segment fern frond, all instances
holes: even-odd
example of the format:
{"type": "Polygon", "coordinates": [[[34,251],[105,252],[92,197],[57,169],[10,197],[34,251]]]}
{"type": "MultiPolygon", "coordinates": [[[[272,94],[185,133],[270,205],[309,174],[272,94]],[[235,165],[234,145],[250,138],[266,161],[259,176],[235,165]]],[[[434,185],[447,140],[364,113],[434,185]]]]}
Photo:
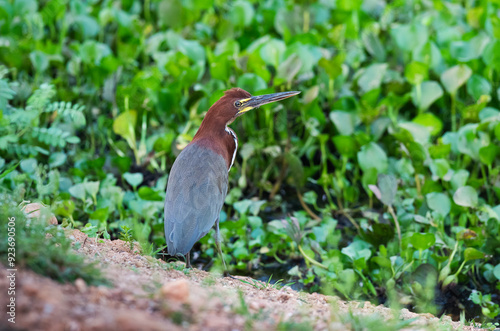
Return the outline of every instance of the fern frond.
{"type": "Polygon", "coordinates": [[[10,144],[17,143],[18,139],[19,138],[15,135],[13,134],[9,134],[1,137],[0,138],[0,149],[2,150],[6,150],[10,144]]]}
{"type": "Polygon", "coordinates": [[[32,132],[32,137],[43,143],[56,147],[65,148],[67,141],[70,137],[70,133],[55,127],[49,128],[34,128],[32,132]]]}
{"type": "Polygon", "coordinates": [[[36,156],[40,153],[41,154],[48,155],[49,153],[48,151],[38,146],[34,146],[26,144],[12,144],[8,146],[7,147],[7,153],[11,155],[30,156],[28,155],[36,156]]]}
{"type": "Polygon", "coordinates": [[[70,102],[53,102],[46,107],[44,111],[47,112],[57,112],[58,115],[69,119],[75,126],[80,127],[85,125],[86,121],[83,112],[86,107],[78,104],[74,104],[70,102]]]}
{"type": "Polygon", "coordinates": [[[28,106],[37,110],[41,112],[48,105],[50,101],[56,93],[53,85],[48,84],[44,83],[30,96],[27,102],[28,106]]]}

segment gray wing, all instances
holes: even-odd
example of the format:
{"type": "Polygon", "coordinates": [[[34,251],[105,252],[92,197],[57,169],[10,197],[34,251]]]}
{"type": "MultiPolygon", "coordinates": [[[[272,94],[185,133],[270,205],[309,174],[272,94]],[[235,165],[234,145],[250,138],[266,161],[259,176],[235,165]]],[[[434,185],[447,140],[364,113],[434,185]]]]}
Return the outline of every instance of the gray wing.
{"type": "Polygon", "coordinates": [[[165,234],[169,255],[187,254],[196,242],[208,233],[219,216],[227,193],[228,183],[228,170],[224,158],[210,149],[202,148],[195,144],[190,144],[182,151],[176,159],[169,175],[166,194],[164,219],[165,223],[165,234]]]}

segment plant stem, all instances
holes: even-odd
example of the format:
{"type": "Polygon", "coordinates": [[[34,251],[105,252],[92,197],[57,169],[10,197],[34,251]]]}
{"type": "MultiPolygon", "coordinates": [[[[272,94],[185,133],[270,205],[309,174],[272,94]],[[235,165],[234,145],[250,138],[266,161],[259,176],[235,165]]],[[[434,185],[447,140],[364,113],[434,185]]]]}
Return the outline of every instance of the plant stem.
{"type": "Polygon", "coordinates": [[[302,195],[298,188],[296,190],[297,196],[302,207],[312,218],[318,221],[319,221],[323,220],[309,208],[303,199],[302,195]]]}
{"type": "Polygon", "coordinates": [[[393,208],[391,204],[390,206],[389,204],[388,209],[394,220],[396,227],[398,235],[399,242],[399,246],[402,247],[402,240],[400,227],[398,219],[396,214],[395,213],[393,208]]]}
{"type": "Polygon", "coordinates": [[[455,93],[451,95],[451,105],[452,127],[452,131],[455,132],[456,132],[457,128],[456,117],[456,97],[455,93]]]}
{"type": "Polygon", "coordinates": [[[324,265],[312,258],[307,255],[303,250],[301,246],[302,245],[298,245],[298,248],[300,252],[304,257],[304,258],[312,264],[321,268],[328,270],[328,268],[324,265]]]}

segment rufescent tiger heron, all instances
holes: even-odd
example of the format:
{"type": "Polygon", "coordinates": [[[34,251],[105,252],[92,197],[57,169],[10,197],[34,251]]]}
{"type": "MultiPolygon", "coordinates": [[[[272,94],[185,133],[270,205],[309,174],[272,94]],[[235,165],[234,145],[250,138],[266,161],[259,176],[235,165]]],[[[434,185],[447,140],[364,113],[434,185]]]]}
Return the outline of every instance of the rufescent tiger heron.
{"type": "Polygon", "coordinates": [[[234,131],[228,127],[237,117],[257,107],[297,95],[299,91],[286,92],[255,96],[239,88],[234,88],[225,92],[223,96],[210,107],[192,141],[183,149],[174,162],[168,178],[164,214],[165,233],[168,250],[168,255],[186,255],[186,267],[190,267],[190,251],[195,243],[207,234],[214,224],[216,225],[216,243],[218,251],[222,259],[222,253],[220,248],[219,217],[228,190],[228,173],[235,160],[238,144],[237,137],[234,131]]]}

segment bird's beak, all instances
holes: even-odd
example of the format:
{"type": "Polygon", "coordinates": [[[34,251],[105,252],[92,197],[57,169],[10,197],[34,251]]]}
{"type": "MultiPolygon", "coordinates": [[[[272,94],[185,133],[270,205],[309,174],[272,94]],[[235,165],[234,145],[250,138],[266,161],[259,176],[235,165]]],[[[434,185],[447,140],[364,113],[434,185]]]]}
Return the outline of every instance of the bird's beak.
{"type": "Polygon", "coordinates": [[[248,111],[266,104],[278,101],[294,96],[300,93],[300,91],[291,91],[287,92],[283,92],[263,95],[257,96],[253,96],[250,98],[244,100],[240,100],[243,104],[242,109],[238,112],[238,116],[239,115],[248,111]]]}

